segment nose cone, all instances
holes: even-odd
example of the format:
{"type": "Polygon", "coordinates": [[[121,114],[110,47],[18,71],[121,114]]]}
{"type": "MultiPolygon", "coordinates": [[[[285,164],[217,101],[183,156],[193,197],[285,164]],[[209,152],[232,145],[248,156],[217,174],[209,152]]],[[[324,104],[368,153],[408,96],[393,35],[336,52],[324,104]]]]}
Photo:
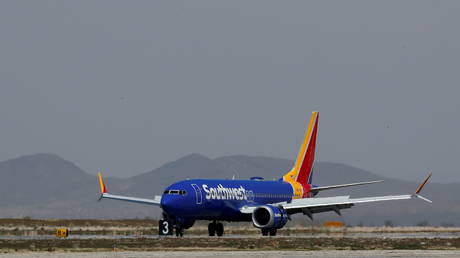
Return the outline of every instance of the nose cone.
{"type": "Polygon", "coordinates": [[[188,184],[183,182],[179,182],[174,184],[165,189],[165,190],[161,200],[161,206],[163,210],[167,213],[171,215],[183,217],[187,216],[190,209],[191,198],[195,196],[194,194],[191,194],[190,190],[191,186],[187,185],[188,184]]]}
{"type": "Polygon", "coordinates": [[[161,201],[161,207],[168,213],[169,213],[173,212],[174,208],[175,206],[176,208],[176,202],[177,202],[174,197],[175,196],[169,195],[163,195],[161,201]]]}

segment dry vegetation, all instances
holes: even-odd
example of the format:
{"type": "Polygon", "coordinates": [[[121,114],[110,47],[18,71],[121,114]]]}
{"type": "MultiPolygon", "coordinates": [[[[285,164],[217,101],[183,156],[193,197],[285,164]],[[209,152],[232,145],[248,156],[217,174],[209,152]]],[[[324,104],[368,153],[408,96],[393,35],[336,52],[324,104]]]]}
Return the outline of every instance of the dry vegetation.
{"type": "Polygon", "coordinates": [[[63,239],[57,240],[53,239],[31,240],[0,240],[0,252],[59,251],[107,251],[111,250],[118,251],[165,251],[204,250],[208,251],[215,250],[374,250],[378,249],[383,250],[408,249],[437,250],[460,250],[460,239],[393,239],[371,238],[286,238],[268,237],[266,238],[184,238],[180,239],[174,238],[133,238],[111,239],[63,239]]]}

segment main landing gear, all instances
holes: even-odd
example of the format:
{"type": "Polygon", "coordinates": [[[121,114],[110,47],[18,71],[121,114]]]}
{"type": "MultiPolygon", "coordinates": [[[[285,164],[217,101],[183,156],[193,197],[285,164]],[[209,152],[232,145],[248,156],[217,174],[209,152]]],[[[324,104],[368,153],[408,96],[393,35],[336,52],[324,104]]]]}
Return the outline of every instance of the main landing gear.
{"type": "Polygon", "coordinates": [[[264,228],[266,229],[261,229],[261,232],[263,236],[268,236],[268,235],[272,236],[276,236],[277,230],[278,229],[270,229],[264,228]]]}
{"type": "Polygon", "coordinates": [[[208,229],[209,236],[214,236],[216,235],[220,237],[221,236],[223,236],[224,232],[224,227],[222,223],[218,223],[215,221],[214,221],[210,223],[209,222],[208,229]]]}

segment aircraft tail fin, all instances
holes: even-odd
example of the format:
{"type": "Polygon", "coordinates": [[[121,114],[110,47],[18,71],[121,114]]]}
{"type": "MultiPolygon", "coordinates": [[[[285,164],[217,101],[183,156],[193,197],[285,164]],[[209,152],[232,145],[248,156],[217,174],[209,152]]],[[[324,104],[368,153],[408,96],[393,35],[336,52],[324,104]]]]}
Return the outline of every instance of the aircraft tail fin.
{"type": "Polygon", "coordinates": [[[284,181],[293,181],[297,182],[301,184],[311,184],[312,174],[314,163],[315,152],[316,146],[316,141],[318,125],[319,116],[319,112],[315,111],[312,115],[302,143],[293,169],[282,177],[284,181]]]}

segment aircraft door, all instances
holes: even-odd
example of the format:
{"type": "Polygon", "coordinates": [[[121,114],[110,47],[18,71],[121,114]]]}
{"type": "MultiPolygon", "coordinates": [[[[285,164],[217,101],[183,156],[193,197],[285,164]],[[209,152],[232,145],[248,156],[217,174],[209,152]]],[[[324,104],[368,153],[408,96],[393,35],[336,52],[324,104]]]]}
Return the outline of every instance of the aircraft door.
{"type": "Polygon", "coordinates": [[[196,196],[196,204],[202,204],[202,193],[200,188],[195,184],[191,184],[194,189],[196,196]]]}

